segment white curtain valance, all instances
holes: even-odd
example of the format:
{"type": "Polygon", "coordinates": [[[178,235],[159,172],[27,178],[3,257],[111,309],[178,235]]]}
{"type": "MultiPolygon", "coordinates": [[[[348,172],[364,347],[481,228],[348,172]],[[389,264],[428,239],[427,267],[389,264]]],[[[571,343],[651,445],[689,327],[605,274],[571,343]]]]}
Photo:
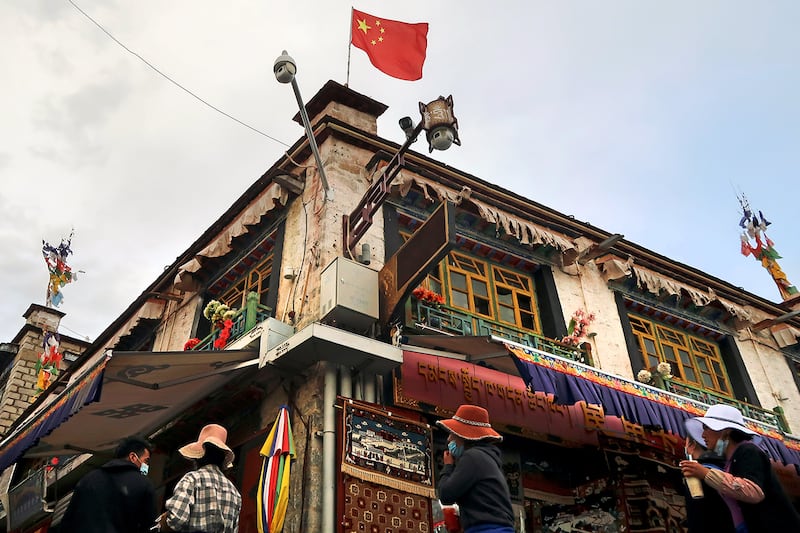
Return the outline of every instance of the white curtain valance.
{"type": "Polygon", "coordinates": [[[146,301],[142,306],[123,326],[119,328],[114,336],[108,344],[108,346],[115,347],[121,338],[129,334],[138,324],[143,319],[161,319],[164,313],[166,301],[158,299],[152,299],[146,301]]]}
{"type": "Polygon", "coordinates": [[[458,205],[464,202],[470,202],[476,207],[481,218],[502,228],[505,233],[515,236],[521,244],[532,245],[549,245],[562,252],[576,248],[574,244],[564,237],[543,228],[523,219],[509,214],[503,211],[471,197],[472,192],[467,186],[458,192],[427,179],[414,175],[409,172],[400,172],[391,186],[396,187],[402,196],[406,196],[414,184],[421,188],[426,200],[450,201],[458,205]]]}
{"type": "Polygon", "coordinates": [[[718,297],[712,289],[705,292],[680,282],[668,278],[647,269],[632,264],[632,273],[636,280],[638,287],[656,295],[664,291],[668,294],[677,296],[681,298],[686,294],[696,306],[706,306],[713,302],[717,302],[730,314],[738,320],[751,322],[752,318],[750,313],[743,307],[718,297]]]}
{"type": "Polygon", "coordinates": [[[179,290],[194,290],[196,286],[191,274],[200,270],[202,266],[201,258],[208,258],[221,257],[232,251],[231,244],[233,239],[248,232],[248,226],[256,225],[264,215],[277,207],[286,205],[288,198],[288,191],[274,182],[238,214],[235,219],[224,228],[208,245],[196,254],[194,258],[180,266],[174,281],[175,288],[179,290]]]}

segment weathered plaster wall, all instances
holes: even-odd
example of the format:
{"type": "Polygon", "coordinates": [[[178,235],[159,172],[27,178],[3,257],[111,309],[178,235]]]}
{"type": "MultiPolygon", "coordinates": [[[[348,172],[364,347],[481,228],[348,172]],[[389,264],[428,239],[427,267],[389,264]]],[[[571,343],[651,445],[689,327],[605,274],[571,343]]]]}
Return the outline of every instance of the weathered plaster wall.
{"type": "Polygon", "coordinates": [[[554,268],[554,277],[566,324],[568,324],[575,310],[581,309],[587,313],[594,313],[596,319],[589,325],[589,332],[597,334],[587,340],[592,346],[592,355],[596,366],[607,372],[634,380],[633,373],[615,300],[613,291],[609,289],[594,262],[590,262],[585,265],[576,265],[568,269],[554,268]]]}
{"type": "Polygon", "coordinates": [[[154,351],[182,351],[187,340],[193,337],[193,328],[197,320],[206,320],[202,315],[202,302],[199,295],[191,292],[182,302],[170,301],[166,304],[164,320],[158,328],[154,345],[154,351]]]}
{"type": "MultiPolygon", "coordinates": [[[[333,193],[325,202],[319,177],[313,168],[309,169],[302,198],[296,200],[289,206],[282,259],[283,268],[297,268],[301,266],[299,274],[294,280],[286,280],[281,272],[281,284],[276,318],[288,323],[292,323],[288,315],[291,310],[295,311],[295,325],[298,330],[320,318],[320,281],[323,270],[337,257],[343,255],[343,237],[342,216],[351,212],[362,198],[370,183],[364,167],[373,155],[370,151],[350,145],[330,135],[319,148],[325,165],[325,172],[333,193]]],[[[362,243],[369,243],[371,251],[371,261],[369,268],[378,271],[382,266],[384,255],[383,232],[383,219],[380,210],[374,218],[372,227],[357,245],[360,252],[362,243]]],[[[313,158],[301,164],[313,165],[313,158]]]]}
{"type": "Polygon", "coordinates": [[[737,345],[751,380],[758,396],[758,401],[764,409],[772,409],[776,406],[783,407],[785,416],[793,434],[800,435],[800,395],[787,362],[768,330],[755,333],[748,329],[740,331],[737,340],[737,345]]]}

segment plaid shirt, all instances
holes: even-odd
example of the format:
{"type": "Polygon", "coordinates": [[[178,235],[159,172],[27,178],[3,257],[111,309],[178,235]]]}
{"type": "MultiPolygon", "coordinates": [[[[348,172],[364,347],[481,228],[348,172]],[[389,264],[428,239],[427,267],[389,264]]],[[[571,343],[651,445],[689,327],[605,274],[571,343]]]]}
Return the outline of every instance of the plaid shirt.
{"type": "Polygon", "coordinates": [[[238,533],[238,524],[242,501],[239,493],[235,486],[221,471],[217,465],[205,465],[195,470],[189,472],[183,476],[175,487],[173,495],[165,504],[167,526],[176,531],[199,531],[207,533],[238,533]]]}

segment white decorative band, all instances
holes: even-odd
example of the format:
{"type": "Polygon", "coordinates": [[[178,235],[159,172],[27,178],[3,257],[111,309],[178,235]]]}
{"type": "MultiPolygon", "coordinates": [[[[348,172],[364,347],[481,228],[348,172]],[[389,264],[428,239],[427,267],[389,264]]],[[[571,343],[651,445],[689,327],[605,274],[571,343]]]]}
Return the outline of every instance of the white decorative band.
{"type": "Polygon", "coordinates": [[[469,425],[483,427],[491,427],[490,423],[485,423],[468,420],[457,416],[453,416],[452,419],[463,423],[469,425]]]}

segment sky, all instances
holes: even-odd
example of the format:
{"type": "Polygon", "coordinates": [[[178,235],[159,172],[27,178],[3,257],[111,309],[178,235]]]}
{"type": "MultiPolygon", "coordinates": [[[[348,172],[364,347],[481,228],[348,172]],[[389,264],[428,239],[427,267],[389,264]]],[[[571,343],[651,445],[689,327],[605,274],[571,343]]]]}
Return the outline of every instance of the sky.
{"type": "Polygon", "coordinates": [[[404,137],[396,121],[406,115],[418,118],[417,103],[452,94],[462,146],[433,154],[437,160],[714,276],[770,300],[781,301],[773,280],[754,258],[740,255],[738,193],[772,222],[767,233],[783,258],[779,262],[790,281],[800,285],[800,243],[792,226],[797,207],[800,131],[799,2],[609,0],[604,2],[517,0],[360,1],[176,0],[6,0],[0,3],[0,64],[3,74],[0,84],[0,342],[9,342],[25,323],[22,315],[31,303],[44,305],[48,275],[41,251],[42,239],[56,245],[74,229],[70,266],[81,274],[63,290],[61,333],[93,341],[168,266],[305,132],[292,119],[298,108],[290,87],[276,82],[271,69],[284,48],[298,62],[297,82],[305,102],[328,80],[348,83],[350,88],[390,106],[378,123],[378,135],[402,144],[404,137]],[[421,81],[391,79],[374,68],[360,49],[348,50],[351,7],[386,19],[429,23],[427,56],[421,81]],[[205,105],[147,65],[142,59],[195,95],[254,130],[205,105]],[[129,51],[84,16],[77,5],[129,51]]]}

